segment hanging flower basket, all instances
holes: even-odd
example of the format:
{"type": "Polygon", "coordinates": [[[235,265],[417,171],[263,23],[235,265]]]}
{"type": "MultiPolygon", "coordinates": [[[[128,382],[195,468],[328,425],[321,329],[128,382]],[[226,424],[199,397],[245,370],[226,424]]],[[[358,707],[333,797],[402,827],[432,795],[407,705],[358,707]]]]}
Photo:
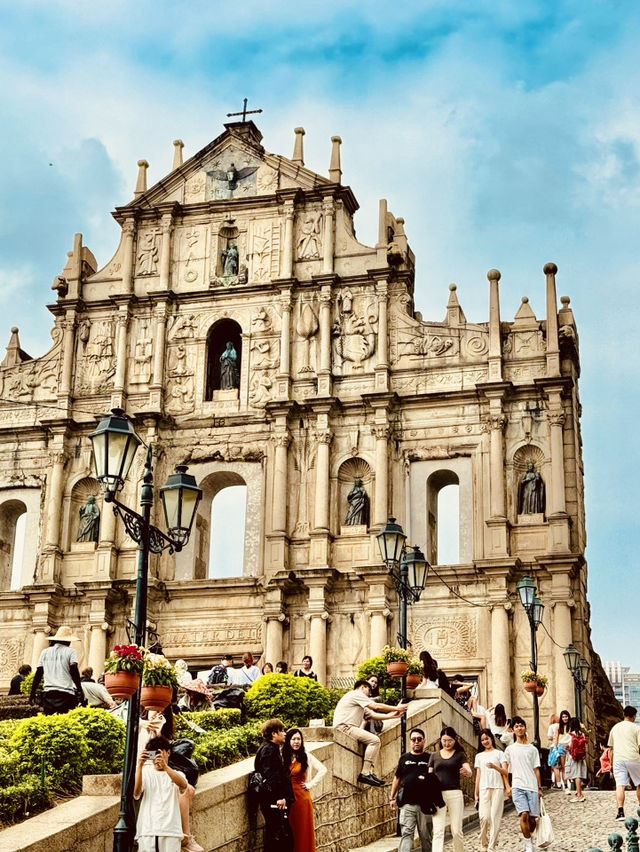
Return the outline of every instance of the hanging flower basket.
{"type": "Polygon", "coordinates": [[[141,706],[147,709],[160,712],[164,711],[171,702],[173,692],[173,688],[169,686],[143,686],[141,690],[141,698],[140,700],[141,706]]]}
{"type": "Polygon", "coordinates": [[[536,694],[540,697],[544,695],[546,688],[546,687],[540,684],[537,684],[536,689],[536,694]]]}
{"type": "Polygon", "coordinates": [[[419,685],[422,679],[421,674],[409,673],[407,676],[406,684],[407,688],[411,690],[416,689],[419,685]]]}
{"type": "Polygon", "coordinates": [[[396,678],[400,678],[404,677],[407,673],[408,669],[408,663],[400,661],[394,661],[396,662],[391,662],[386,665],[387,672],[390,677],[396,678]]]}
{"type": "Polygon", "coordinates": [[[140,682],[140,674],[134,672],[120,671],[110,673],[105,673],[105,687],[111,696],[114,698],[128,699],[137,692],[140,682]]]}
{"type": "Polygon", "coordinates": [[[536,693],[538,688],[538,684],[534,681],[535,682],[525,682],[524,684],[524,690],[530,693],[536,693]]]}

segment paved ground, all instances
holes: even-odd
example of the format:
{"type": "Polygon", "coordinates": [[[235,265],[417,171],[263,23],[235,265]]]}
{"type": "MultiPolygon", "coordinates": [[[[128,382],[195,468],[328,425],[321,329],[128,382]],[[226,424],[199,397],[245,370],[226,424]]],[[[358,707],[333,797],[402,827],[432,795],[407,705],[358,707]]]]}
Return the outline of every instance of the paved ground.
{"type": "MultiPolygon", "coordinates": [[[[585,792],[587,802],[573,804],[568,802],[569,797],[561,791],[549,791],[545,796],[545,805],[554,825],[555,841],[545,852],[589,852],[594,848],[609,852],[610,848],[607,839],[609,834],[618,832],[625,840],[624,847],[626,851],[626,829],[623,822],[615,822],[616,808],[614,792],[585,792]]],[[[501,852],[524,852],[524,843],[519,828],[517,814],[512,810],[504,816],[501,827],[498,847],[501,852]]],[[[480,852],[478,828],[474,828],[465,837],[465,852],[480,852]]],[[[625,816],[638,818],[636,811],[637,803],[635,793],[626,792],[625,816]]],[[[445,852],[452,852],[452,845],[450,840],[444,845],[445,852]]]]}

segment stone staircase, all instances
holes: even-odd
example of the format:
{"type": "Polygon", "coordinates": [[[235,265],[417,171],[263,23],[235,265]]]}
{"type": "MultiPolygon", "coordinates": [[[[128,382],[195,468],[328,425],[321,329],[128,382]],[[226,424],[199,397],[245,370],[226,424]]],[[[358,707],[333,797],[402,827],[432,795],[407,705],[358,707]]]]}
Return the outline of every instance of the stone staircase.
{"type": "MultiPolygon", "coordinates": [[[[400,838],[394,835],[390,835],[363,846],[351,847],[347,852],[397,852],[400,840],[400,838]]],[[[472,805],[467,805],[464,810],[463,825],[465,830],[475,828],[478,822],[478,815],[476,810],[472,805]]],[[[416,832],[414,839],[413,850],[420,850],[421,846],[416,832]]],[[[445,835],[445,839],[450,838],[449,822],[447,818],[447,827],[445,835]]]]}

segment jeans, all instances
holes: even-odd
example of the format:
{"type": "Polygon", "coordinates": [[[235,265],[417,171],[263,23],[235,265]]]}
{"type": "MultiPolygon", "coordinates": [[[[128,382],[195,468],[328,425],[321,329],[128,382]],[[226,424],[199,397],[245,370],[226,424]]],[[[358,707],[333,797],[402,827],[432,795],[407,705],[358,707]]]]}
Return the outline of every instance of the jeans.
{"type": "Polygon", "coordinates": [[[412,852],[414,834],[416,825],[421,843],[421,848],[422,852],[431,852],[432,848],[432,832],[430,819],[421,809],[418,805],[405,805],[400,810],[400,815],[399,820],[401,828],[401,839],[398,848],[398,852],[412,852]]]}

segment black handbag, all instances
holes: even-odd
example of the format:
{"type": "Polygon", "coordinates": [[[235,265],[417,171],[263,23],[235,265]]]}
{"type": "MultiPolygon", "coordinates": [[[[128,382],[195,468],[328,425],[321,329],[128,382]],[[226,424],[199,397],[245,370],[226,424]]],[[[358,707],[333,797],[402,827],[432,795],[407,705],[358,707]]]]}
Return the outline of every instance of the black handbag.
{"type": "Polygon", "coordinates": [[[259,803],[264,795],[267,791],[267,786],[263,775],[258,771],[254,771],[249,774],[247,792],[250,800],[254,803],[259,803]]]}
{"type": "Polygon", "coordinates": [[[170,753],[168,763],[171,768],[184,774],[188,783],[195,788],[199,775],[199,770],[198,766],[191,756],[195,747],[195,743],[191,740],[185,738],[177,740],[171,744],[170,753]]]}

